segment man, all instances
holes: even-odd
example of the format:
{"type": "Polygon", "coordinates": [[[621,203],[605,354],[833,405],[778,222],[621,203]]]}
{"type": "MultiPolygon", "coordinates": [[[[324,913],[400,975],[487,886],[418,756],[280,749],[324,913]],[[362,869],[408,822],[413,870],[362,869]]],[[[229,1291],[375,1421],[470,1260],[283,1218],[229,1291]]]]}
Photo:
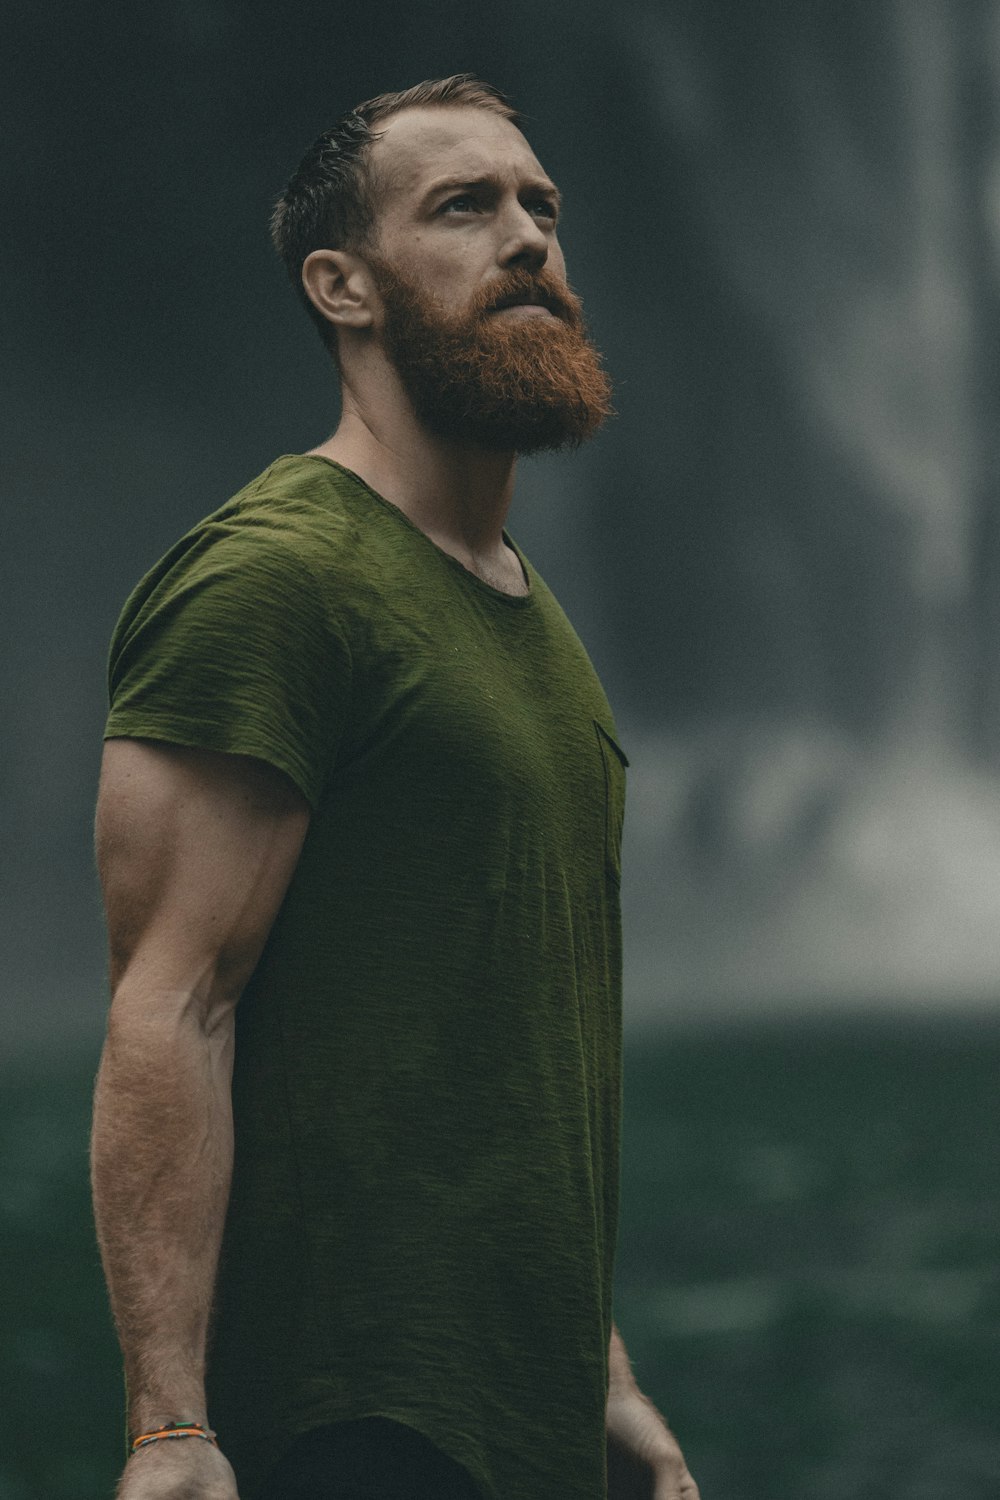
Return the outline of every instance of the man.
{"type": "Polygon", "coordinates": [[[275,241],[341,372],[343,415],[335,435],[305,455],[286,455],[181,540],[132,592],[115,633],[96,840],[110,934],[112,1006],[94,1101],[93,1178],[97,1232],[125,1362],[131,1451],[118,1492],[122,1500],[448,1500],[594,1500],[609,1495],[697,1500],[675,1439],[636,1385],[610,1313],[617,1216],[620,1084],[620,845],[626,760],[594,668],[551,594],[504,530],[518,453],[580,443],[608,414],[608,386],[567,282],[556,226],[559,199],[499,92],[463,74],[359,105],[307,152],[274,215],[275,241]]]}

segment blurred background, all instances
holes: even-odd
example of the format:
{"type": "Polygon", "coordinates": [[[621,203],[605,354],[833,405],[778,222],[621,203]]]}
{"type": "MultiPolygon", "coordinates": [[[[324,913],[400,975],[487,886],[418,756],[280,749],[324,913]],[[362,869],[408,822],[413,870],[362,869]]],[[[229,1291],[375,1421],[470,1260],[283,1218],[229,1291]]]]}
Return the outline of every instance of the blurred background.
{"type": "Polygon", "coordinates": [[[369,8],[304,1],[169,0],[150,7],[40,0],[7,6],[0,29],[5,99],[0,597],[5,623],[0,1098],[0,1500],[110,1497],[122,1444],[120,1376],[89,1215],[85,1137],[106,1005],[102,924],[90,844],[110,632],[128,590],[174,539],[283,452],[304,451],[330,434],[338,415],[332,371],[267,242],[269,208],[307,145],[342,110],[374,93],[466,69],[499,83],[526,115],[530,142],[568,199],[562,237],[571,275],[616,383],[618,418],[580,454],[524,461],[509,528],[564,603],[605,681],[631,763],[625,852],[626,1118],[616,1314],[642,1385],[676,1427],[705,1500],[974,1500],[997,1494],[1000,1169],[1000,523],[997,374],[1000,315],[1000,7],[995,0],[892,0],[746,5],[739,0],[517,0],[369,8]]]}

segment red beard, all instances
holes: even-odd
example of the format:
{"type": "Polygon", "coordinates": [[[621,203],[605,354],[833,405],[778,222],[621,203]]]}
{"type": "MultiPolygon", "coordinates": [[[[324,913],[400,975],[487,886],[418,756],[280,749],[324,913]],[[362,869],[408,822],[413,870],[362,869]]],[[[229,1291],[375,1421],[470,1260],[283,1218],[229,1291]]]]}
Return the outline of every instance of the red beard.
{"type": "Polygon", "coordinates": [[[465,312],[446,315],[438,303],[384,261],[369,261],[385,308],[384,343],[423,427],[447,441],[494,451],[531,452],[577,446],[594,434],[611,413],[609,381],[597,350],[587,337],[579,299],[549,271],[517,269],[504,273],[478,292],[465,312]],[[530,296],[539,297],[556,316],[505,317],[494,310],[505,298],[530,296]]]}

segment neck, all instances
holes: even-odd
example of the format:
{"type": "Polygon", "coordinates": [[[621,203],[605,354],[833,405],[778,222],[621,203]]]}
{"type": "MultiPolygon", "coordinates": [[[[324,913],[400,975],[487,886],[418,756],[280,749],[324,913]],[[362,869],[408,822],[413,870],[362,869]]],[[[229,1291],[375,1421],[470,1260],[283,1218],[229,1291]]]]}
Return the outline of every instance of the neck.
{"type": "Polygon", "coordinates": [[[513,494],[516,454],[509,452],[498,453],[445,441],[428,432],[417,421],[401,389],[386,392],[387,400],[363,400],[345,383],[342,418],[333,436],[310,452],[329,458],[358,474],[376,493],[397,506],[441,548],[463,559],[487,562],[500,558],[505,551],[502,532],[513,494]]]}

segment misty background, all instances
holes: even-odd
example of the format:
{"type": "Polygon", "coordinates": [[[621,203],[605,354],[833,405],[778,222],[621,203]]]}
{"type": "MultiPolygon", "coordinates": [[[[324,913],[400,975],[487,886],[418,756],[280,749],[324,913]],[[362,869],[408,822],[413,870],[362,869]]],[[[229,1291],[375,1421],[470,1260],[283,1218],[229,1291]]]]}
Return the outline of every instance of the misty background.
{"type": "Polygon", "coordinates": [[[694,1014],[837,1004],[994,1005],[1000,970],[1000,525],[997,408],[1000,15],[995,3],[908,0],[836,6],[657,3],[405,7],[395,11],[183,1],[147,8],[49,3],[8,12],[6,85],[2,605],[7,617],[2,963],[12,1045],[97,1036],[103,1020],[103,943],[91,855],[91,821],[103,723],[107,640],[126,593],[173,540],[281,453],[312,447],[336,424],[336,382],[267,240],[268,210],[305,148],[339,111],[374,92],[466,68],[499,83],[527,115],[530,141],[568,198],[562,237],[570,271],[615,381],[618,418],[580,454],[523,461],[509,527],[562,600],[604,678],[631,762],[624,887],[630,1025],[694,1014]]]}
{"type": "MultiPolygon", "coordinates": [[[[561,600],[603,677],[630,763],[624,857],[628,1155],[617,1307],[640,1376],[687,1433],[705,1498],[992,1496],[1000,1450],[996,1416],[968,1417],[989,1390],[984,1340],[1000,1329],[996,1258],[1000,956],[1000,459],[997,368],[1000,325],[1000,6],[996,0],[764,0],[529,0],[401,6],[178,0],[152,6],[17,0],[0,21],[4,106],[0,609],[4,615],[0,994],[0,1245],[19,1267],[0,1315],[21,1320],[0,1366],[3,1393],[81,1389],[80,1347],[99,1348],[88,1432],[119,1393],[85,1199],[85,1116],[108,1003],[92,837],[110,634],[126,594],[175,539],[280,455],[315,446],[337,422],[334,374],[268,243],[269,209],[307,146],[342,110],[380,91],[468,69],[510,92],[534,149],[567,198],[561,235],[570,273],[615,383],[618,417],[581,453],[522,461],[509,528],[561,600]],[[936,1420],[950,1434],[930,1471],[908,1469],[915,1422],[936,1420]],[[62,1304],[71,1252],[86,1282],[81,1304],[62,1304]]],[[[111,1456],[0,1460],[0,1500],[106,1494],[111,1456]]]]}

